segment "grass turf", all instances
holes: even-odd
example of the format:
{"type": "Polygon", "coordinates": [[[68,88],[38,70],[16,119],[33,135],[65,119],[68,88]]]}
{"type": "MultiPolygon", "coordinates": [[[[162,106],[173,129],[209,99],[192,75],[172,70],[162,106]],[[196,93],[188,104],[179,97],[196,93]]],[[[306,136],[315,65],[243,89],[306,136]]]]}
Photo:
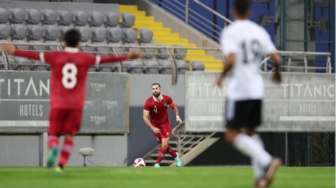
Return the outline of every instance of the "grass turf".
{"type": "MultiPolygon", "coordinates": [[[[41,187],[50,188],[62,187],[71,188],[85,188],[89,187],[106,188],[152,188],[215,188],[219,187],[224,188],[234,188],[253,187],[252,169],[249,167],[190,167],[174,168],[164,167],[157,169],[150,167],[141,168],[123,167],[67,167],[64,175],[54,175],[52,170],[40,167],[0,167],[0,187],[17,188],[37,188],[41,187]]],[[[282,167],[277,174],[276,178],[272,187],[277,188],[331,188],[335,186],[335,171],[334,167],[282,167]]]]}

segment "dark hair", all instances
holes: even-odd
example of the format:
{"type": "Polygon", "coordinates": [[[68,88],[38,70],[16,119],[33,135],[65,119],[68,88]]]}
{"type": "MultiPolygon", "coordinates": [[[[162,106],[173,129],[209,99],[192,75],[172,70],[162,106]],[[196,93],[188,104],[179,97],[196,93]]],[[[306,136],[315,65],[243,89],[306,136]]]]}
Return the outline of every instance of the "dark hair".
{"type": "Polygon", "coordinates": [[[245,16],[248,12],[250,10],[250,6],[251,6],[250,0],[235,0],[234,3],[234,8],[236,12],[239,16],[245,16]]]}
{"type": "Polygon", "coordinates": [[[161,85],[158,83],[153,83],[152,86],[157,85],[161,88],[161,85]]]}
{"type": "Polygon", "coordinates": [[[66,32],[64,36],[64,41],[65,41],[67,46],[72,47],[76,47],[80,41],[81,40],[81,36],[80,32],[76,29],[71,29],[67,31],[66,32]]]}

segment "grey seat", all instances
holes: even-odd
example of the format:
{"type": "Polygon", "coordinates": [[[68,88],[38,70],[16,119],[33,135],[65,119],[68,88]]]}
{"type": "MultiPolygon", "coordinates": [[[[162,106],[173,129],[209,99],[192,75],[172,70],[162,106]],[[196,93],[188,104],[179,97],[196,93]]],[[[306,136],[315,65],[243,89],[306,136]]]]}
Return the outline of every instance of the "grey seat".
{"type": "Polygon", "coordinates": [[[34,70],[39,71],[46,71],[50,70],[50,65],[39,61],[34,61],[35,64],[34,69],[34,70]]]}
{"type": "Polygon", "coordinates": [[[78,27],[75,29],[79,29],[78,30],[81,34],[81,41],[83,42],[87,42],[91,39],[92,33],[91,29],[87,27],[78,27]]]}
{"type": "Polygon", "coordinates": [[[131,14],[127,13],[123,13],[121,14],[122,18],[122,27],[131,28],[134,24],[135,20],[135,16],[131,14]]]}
{"type": "Polygon", "coordinates": [[[7,25],[3,24],[0,24],[0,40],[8,40],[10,36],[11,32],[11,27],[7,25]]]}
{"type": "Polygon", "coordinates": [[[75,12],[74,13],[74,25],[77,26],[86,26],[84,25],[88,24],[90,16],[89,18],[89,14],[85,13],[87,12],[81,11],[77,11],[75,12]]]}
{"type": "Polygon", "coordinates": [[[27,22],[30,24],[36,25],[40,23],[43,15],[42,16],[42,12],[38,10],[32,9],[28,10],[27,9],[28,17],[27,22]]]}
{"type": "Polygon", "coordinates": [[[145,67],[146,71],[146,73],[151,74],[159,74],[160,72],[160,66],[156,60],[143,60],[143,63],[145,67]]]}
{"type": "Polygon", "coordinates": [[[89,66],[88,72],[97,72],[97,70],[96,66],[91,66],[90,68],[89,66]]]}
{"type": "Polygon", "coordinates": [[[124,44],[137,44],[137,32],[134,30],[130,28],[125,28],[123,29],[122,30],[124,35],[122,36],[124,36],[123,39],[124,44]]]}
{"type": "Polygon", "coordinates": [[[29,27],[28,25],[29,42],[32,50],[39,51],[44,51],[46,50],[46,46],[42,45],[34,45],[34,43],[40,43],[40,40],[43,38],[44,34],[44,28],[40,27],[42,26],[34,25],[30,25],[29,27]]]}
{"type": "Polygon", "coordinates": [[[153,38],[153,32],[151,30],[147,29],[138,29],[138,31],[140,34],[140,43],[151,43],[153,38]]]}
{"type": "Polygon", "coordinates": [[[42,11],[43,15],[43,24],[46,25],[52,25],[56,23],[58,18],[58,14],[52,10],[46,9],[48,10],[44,10],[42,11]]]}
{"type": "Polygon", "coordinates": [[[151,47],[150,49],[149,47],[147,48],[145,47],[150,45],[151,44],[143,43],[140,45],[145,48],[143,48],[144,53],[144,57],[142,58],[147,59],[151,59],[155,56],[156,52],[156,48],[151,47]]]}
{"type": "Polygon", "coordinates": [[[73,29],[73,27],[69,26],[63,26],[59,27],[60,29],[60,40],[63,40],[65,34],[69,29],[73,29]]]}
{"type": "Polygon", "coordinates": [[[195,71],[204,71],[205,69],[205,67],[203,63],[196,61],[191,61],[190,63],[192,67],[192,70],[195,71]]]}
{"type": "Polygon", "coordinates": [[[71,24],[73,20],[73,16],[72,12],[71,12],[64,10],[63,11],[59,11],[59,24],[62,25],[69,25],[71,24]]]}
{"type": "Polygon", "coordinates": [[[95,53],[96,52],[95,47],[89,46],[81,46],[80,49],[81,51],[91,53],[95,53]]]}
{"type": "MultiPolygon", "coordinates": [[[[12,38],[13,42],[22,43],[26,43],[26,37],[28,33],[28,27],[24,25],[18,24],[12,24],[12,34],[13,32],[12,38]]],[[[29,50],[29,46],[27,42],[27,45],[19,44],[21,45],[16,45],[18,48],[26,50],[29,50]]]]}
{"type": "Polygon", "coordinates": [[[179,74],[185,74],[186,71],[189,71],[190,67],[189,69],[189,64],[188,64],[183,60],[175,60],[176,62],[177,69],[179,74]]]}
{"type": "Polygon", "coordinates": [[[105,25],[108,27],[118,27],[119,23],[119,15],[113,12],[109,12],[107,15],[105,25]]]}
{"type": "Polygon", "coordinates": [[[178,69],[178,73],[180,74],[184,74],[185,72],[189,70],[189,64],[187,64],[184,60],[184,59],[186,55],[187,50],[180,45],[173,45],[174,49],[174,57],[176,60],[176,64],[178,69]]]}
{"type": "Polygon", "coordinates": [[[107,28],[107,41],[108,43],[112,43],[116,44],[121,43],[123,36],[122,30],[119,28],[107,28]]]}
{"type": "Polygon", "coordinates": [[[56,42],[58,39],[60,35],[60,29],[56,26],[44,26],[44,35],[45,41],[52,41],[56,42]]]}
{"type": "Polygon", "coordinates": [[[100,43],[105,42],[105,41],[107,37],[107,30],[104,28],[98,27],[94,27],[90,29],[92,29],[92,34],[93,34],[92,38],[92,42],[96,43],[100,43]]]}
{"type": "Polygon", "coordinates": [[[16,65],[17,63],[17,68],[18,70],[29,71],[33,70],[34,66],[34,64],[31,60],[24,58],[19,57],[15,57],[16,65]]]}
{"type": "Polygon", "coordinates": [[[128,61],[130,66],[130,73],[135,74],[143,74],[144,72],[144,66],[142,62],[142,60],[138,60],[139,59],[135,60],[130,60],[128,61]]]}
{"type": "Polygon", "coordinates": [[[102,13],[100,12],[94,11],[90,13],[90,21],[89,19],[90,26],[95,27],[99,27],[104,23],[105,19],[105,15],[102,13]]]}
{"type": "Polygon", "coordinates": [[[166,74],[171,74],[172,72],[172,63],[171,65],[172,61],[171,63],[172,60],[164,60],[160,59],[162,60],[158,60],[158,62],[161,68],[161,73],[166,74]]]}
{"type": "Polygon", "coordinates": [[[160,45],[162,46],[158,48],[158,52],[156,56],[157,56],[158,59],[166,60],[167,59],[170,57],[170,52],[169,52],[167,47],[164,45],[160,45]]]}
{"type": "Polygon", "coordinates": [[[12,8],[14,9],[10,9],[11,13],[11,22],[15,24],[21,24],[25,21],[26,17],[26,12],[23,10],[19,8],[12,8]]]}
{"type": "Polygon", "coordinates": [[[10,11],[6,10],[8,9],[0,8],[0,24],[4,24],[8,22],[10,17],[10,13],[11,15],[10,11]]]}

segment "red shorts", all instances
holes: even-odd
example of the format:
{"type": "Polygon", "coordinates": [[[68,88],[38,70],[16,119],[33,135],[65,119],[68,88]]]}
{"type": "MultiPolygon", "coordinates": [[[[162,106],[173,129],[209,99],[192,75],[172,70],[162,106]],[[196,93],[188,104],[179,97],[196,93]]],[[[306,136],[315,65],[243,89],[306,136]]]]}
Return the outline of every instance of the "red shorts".
{"type": "Polygon", "coordinates": [[[170,123],[169,121],[165,123],[164,123],[159,126],[156,126],[154,123],[153,125],[158,128],[160,129],[160,133],[156,134],[154,134],[158,142],[161,144],[162,138],[169,138],[171,136],[170,127],[170,123]]]}
{"type": "Polygon", "coordinates": [[[48,134],[51,135],[55,135],[68,134],[75,135],[80,130],[80,126],[82,117],[82,109],[59,109],[53,108],[50,110],[49,119],[49,123],[48,134]]]}

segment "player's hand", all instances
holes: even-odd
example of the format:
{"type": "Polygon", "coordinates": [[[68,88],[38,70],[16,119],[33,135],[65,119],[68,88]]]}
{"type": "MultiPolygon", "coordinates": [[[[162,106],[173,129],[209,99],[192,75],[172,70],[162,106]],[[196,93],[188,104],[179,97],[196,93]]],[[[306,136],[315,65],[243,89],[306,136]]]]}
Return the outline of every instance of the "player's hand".
{"type": "Polygon", "coordinates": [[[183,122],[181,118],[178,116],[176,116],[176,120],[178,123],[182,123],[183,122]]]}
{"type": "Polygon", "coordinates": [[[1,51],[5,52],[6,53],[13,54],[15,50],[15,46],[11,43],[7,43],[9,44],[1,44],[1,51]]]}
{"type": "Polygon", "coordinates": [[[222,80],[223,78],[219,76],[215,81],[216,85],[219,87],[221,87],[222,83],[222,80]]]}
{"type": "Polygon", "coordinates": [[[160,133],[160,129],[155,127],[154,128],[153,126],[152,131],[156,134],[160,133]]]}
{"type": "Polygon", "coordinates": [[[127,57],[128,55],[128,59],[133,59],[142,58],[144,54],[142,51],[138,50],[133,50],[129,52],[128,51],[127,57]]]}
{"type": "Polygon", "coordinates": [[[282,82],[282,78],[280,73],[279,72],[275,72],[272,77],[273,82],[277,84],[280,84],[282,82]]]}

